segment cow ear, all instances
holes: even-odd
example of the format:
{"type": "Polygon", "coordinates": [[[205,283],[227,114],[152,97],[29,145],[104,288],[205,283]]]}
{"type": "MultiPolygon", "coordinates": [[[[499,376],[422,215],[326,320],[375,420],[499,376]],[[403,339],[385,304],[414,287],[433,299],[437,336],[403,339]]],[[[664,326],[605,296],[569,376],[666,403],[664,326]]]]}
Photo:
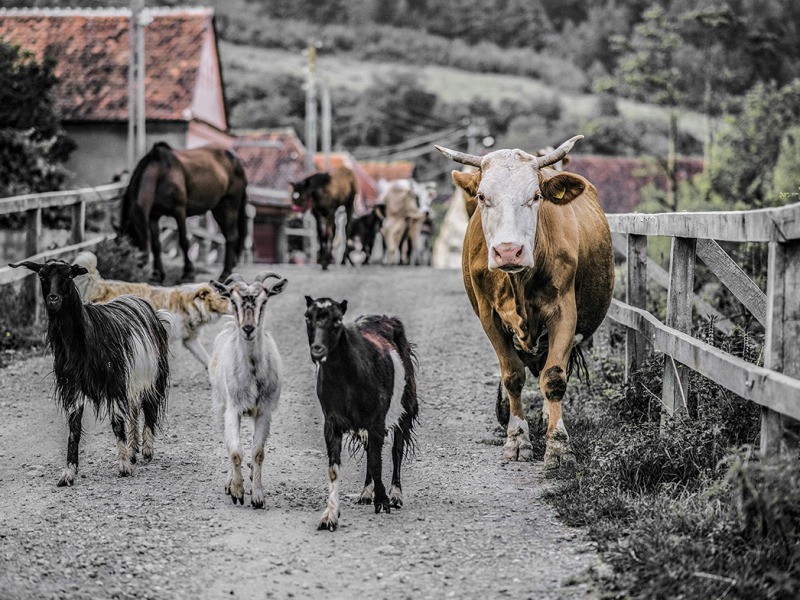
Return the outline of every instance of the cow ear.
{"type": "Polygon", "coordinates": [[[452,178],[455,185],[462,189],[467,193],[469,197],[474,197],[476,193],[481,180],[481,176],[480,171],[474,173],[470,173],[454,170],[452,173],[452,178]]]}
{"type": "Polygon", "coordinates": [[[340,304],[340,307],[343,315],[345,314],[347,309],[348,302],[345,298],[340,304]]]}
{"type": "Polygon", "coordinates": [[[307,305],[307,307],[309,307],[314,303],[314,299],[310,296],[306,295],[305,298],[307,305]]]}
{"type": "Polygon", "coordinates": [[[556,204],[561,205],[569,203],[584,192],[586,188],[586,182],[581,178],[572,174],[562,172],[542,182],[540,188],[545,199],[556,204]]]}

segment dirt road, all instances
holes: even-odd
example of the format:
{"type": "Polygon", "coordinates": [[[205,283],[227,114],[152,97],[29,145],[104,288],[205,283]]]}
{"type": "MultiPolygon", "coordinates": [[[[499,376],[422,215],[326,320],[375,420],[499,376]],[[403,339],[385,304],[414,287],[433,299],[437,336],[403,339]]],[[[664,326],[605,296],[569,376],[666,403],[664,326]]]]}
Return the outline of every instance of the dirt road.
{"type": "MultiPolygon", "coordinates": [[[[502,443],[495,430],[494,403],[499,369],[493,352],[466,300],[459,272],[416,268],[331,269],[279,266],[275,269],[289,279],[288,291],[269,302],[267,319],[285,363],[286,381],[264,460],[265,511],[233,504],[223,491],[227,468],[221,438],[210,419],[210,388],[204,368],[183,348],[174,349],[172,387],[166,429],[156,440],[154,462],[136,466],[133,478],[117,477],[114,439],[108,421],[85,416],[80,471],[74,488],[55,487],[65,459],[67,431],[65,421],[52,400],[52,356],[24,360],[0,371],[0,599],[97,598],[423,598],[594,598],[586,572],[597,556],[581,531],[563,527],[540,497],[547,484],[540,464],[501,463],[502,443]],[[356,505],[365,467],[363,457],[344,458],[340,529],[334,533],[315,530],[327,495],[327,462],[304,322],[305,294],[349,299],[348,317],[373,312],[399,315],[418,351],[420,400],[419,451],[404,467],[404,508],[375,516],[372,507],[356,505]]],[[[202,338],[209,350],[218,325],[208,329],[202,338]]],[[[248,455],[251,428],[242,435],[248,455]]],[[[247,279],[260,269],[240,268],[247,279]]]]}

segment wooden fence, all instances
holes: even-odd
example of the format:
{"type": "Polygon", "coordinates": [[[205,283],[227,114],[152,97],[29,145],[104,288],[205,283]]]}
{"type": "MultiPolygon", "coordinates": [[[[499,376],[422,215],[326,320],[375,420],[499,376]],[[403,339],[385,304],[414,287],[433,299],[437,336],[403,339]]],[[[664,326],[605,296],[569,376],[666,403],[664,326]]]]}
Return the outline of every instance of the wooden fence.
{"type": "Polygon", "coordinates": [[[626,327],[626,375],[644,360],[647,344],[665,355],[662,401],[669,414],[685,409],[688,386],[689,368],[740,396],[760,405],[762,409],[761,448],[766,455],[798,451],[797,422],[800,418],[800,333],[800,207],[799,203],[781,208],[734,212],[671,213],[667,214],[607,214],[612,233],[627,235],[627,263],[626,302],[612,301],[607,318],[626,327]],[[756,366],[690,336],[695,265],[696,257],[700,258],[706,265],[766,329],[764,367],[756,366]],[[648,262],[647,253],[647,236],[671,236],[666,323],[662,323],[645,309],[648,262]],[[716,241],[769,243],[767,292],[763,292],[722,249],[716,241]]]}

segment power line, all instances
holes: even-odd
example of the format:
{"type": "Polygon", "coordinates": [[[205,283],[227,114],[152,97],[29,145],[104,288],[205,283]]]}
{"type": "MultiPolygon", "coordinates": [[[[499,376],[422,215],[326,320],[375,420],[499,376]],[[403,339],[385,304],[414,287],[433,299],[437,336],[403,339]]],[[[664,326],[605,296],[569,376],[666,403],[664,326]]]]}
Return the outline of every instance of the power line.
{"type": "Polygon", "coordinates": [[[399,152],[412,149],[424,144],[429,144],[446,137],[459,133],[459,138],[464,136],[467,131],[463,126],[456,128],[450,128],[433,132],[392,145],[376,149],[377,150],[358,153],[358,159],[370,159],[374,156],[380,156],[399,152]]]}

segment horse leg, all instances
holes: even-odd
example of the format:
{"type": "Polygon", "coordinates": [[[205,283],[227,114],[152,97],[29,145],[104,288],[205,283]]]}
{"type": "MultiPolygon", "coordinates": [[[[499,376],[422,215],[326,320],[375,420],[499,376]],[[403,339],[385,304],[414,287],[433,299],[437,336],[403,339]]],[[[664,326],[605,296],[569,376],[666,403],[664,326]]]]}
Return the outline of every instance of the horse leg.
{"type": "Polygon", "coordinates": [[[345,228],[345,248],[341,264],[345,265],[348,260],[352,266],[353,262],[350,256],[350,251],[354,248],[353,235],[353,226],[354,226],[352,218],[353,206],[353,202],[348,202],[345,206],[346,219],[345,228]]]}
{"type": "Polygon", "coordinates": [[[149,222],[150,232],[150,240],[151,250],[153,257],[153,265],[152,276],[155,281],[162,282],[164,281],[165,275],[161,255],[161,246],[159,220],[156,216],[156,218],[151,218],[149,222]]]}
{"type": "Polygon", "coordinates": [[[233,204],[223,201],[218,204],[212,211],[214,218],[222,231],[225,242],[225,254],[223,271],[218,281],[225,281],[232,272],[238,260],[237,251],[240,240],[240,234],[238,226],[238,211],[234,212],[230,209],[233,204]]]}
{"type": "Polygon", "coordinates": [[[184,212],[180,211],[181,212],[176,212],[175,216],[179,238],[179,242],[184,258],[184,268],[182,278],[183,280],[193,278],[195,271],[194,266],[189,256],[189,242],[186,225],[186,216],[184,212]]]}

